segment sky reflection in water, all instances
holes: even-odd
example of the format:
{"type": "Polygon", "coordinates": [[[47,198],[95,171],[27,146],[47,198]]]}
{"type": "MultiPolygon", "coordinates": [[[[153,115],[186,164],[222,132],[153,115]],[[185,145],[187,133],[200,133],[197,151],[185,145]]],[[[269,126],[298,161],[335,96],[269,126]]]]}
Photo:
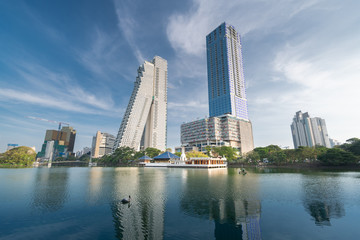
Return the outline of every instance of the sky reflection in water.
{"type": "Polygon", "coordinates": [[[62,239],[66,238],[79,239],[301,239],[356,239],[360,233],[357,226],[360,205],[359,172],[323,172],[280,170],[276,169],[250,170],[245,176],[238,173],[240,169],[215,169],[209,170],[197,169],[133,168],[40,168],[36,169],[0,169],[0,191],[2,195],[0,199],[0,239],[62,239]],[[131,204],[122,204],[121,199],[131,194],[131,204]]]}

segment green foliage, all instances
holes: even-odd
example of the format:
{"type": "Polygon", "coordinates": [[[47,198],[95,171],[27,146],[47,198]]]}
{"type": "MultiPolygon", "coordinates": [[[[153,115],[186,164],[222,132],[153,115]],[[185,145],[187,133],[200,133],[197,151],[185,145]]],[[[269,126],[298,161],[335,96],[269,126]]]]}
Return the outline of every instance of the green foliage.
{"type": "MultiPolygon", "coordinates": [[[[188,152],[187,151],[186,156],[188,159],[194,157],[203,157],[207,158],[208,157],[207,155],[203,153],[198,151],[193,150],[188,152]]],[[[180,154],[181,156],[181,153],[180,154]]]]}
{"type": "Polygon", "coordinates": [[[329,149],[318,157],[319,161],[324,165],[331,166],[339,166],[356,164],[358,160],[358,156],[357,158],[353,153],[345,151],[345,150],[337,148],[332,148],[330,149],[329,149]]]}
{"type": "Polygon", "coordinates": [[[245,160],[250,163],[257,163],[260,159],[260,155],[257,151],[253,150],[253,151],[248,152],[245,157],[245,160]]]}
{"type": "Polygon", "coordinates": [[[155,148],[149,147],[145,149],[145,151],[146,155],[152,158],[156,157],[157,156],[161,153],[161,150],[155,148]]]}
{"type": "Polygon", "coordinates": [[[183,153],[179,152],[175,152],[174,154],[179,157],[181,157],[181,154],[183,153]]]}
{"type": "Polygon", "coordinates": [[[344,147],[342,147],[343,149],[348,151],[354,154],[354,155],[358,155],[359,157],[360,153],[360,139],[358,138],[351,138],[347,140],[345,144],[341,145],[344,147]]]}
{"type": "Polygon", "coordinates": [[[233,162],[239,157],[237,153],[238,151],[238,150],[232,147],[226,146],[222,146],[220,147],[213,147],[212,150],[214,156],[221,156],[219,157],[225,156],[228,162],[233,162]]]}
{"type": "Polygon", "coordinates": [[[89,162],[90,158],[90,155],[88,154],[83,154],[79,159],[80,161],[89,162]]]}
{"type": "Polygon", "coordinates": [[[0,163],[3,164],[17,165],[24,166],[31,166],[36,159],[36,152],[31,148],[23,146],[15,148],[14,148],[5,152],[6,153],[0,154],[0,163]]]}
{"type": "Polygon", "coordinates": [[[134,156],[134,160],[137,160],[142,157],[146,155],[145,152],[146,151],[139,151],[135,153],[134,156]]]}
{"type": "Polygon", "coordinates": [[[274,151],[270,153],[268,160],[276,165],[281,165],[285,163],[286,163],[287,156],[286,155],[283,150],[276,150],[278,151],[274,151]]]}
{"type": "Polygon", "coordinates": [[[212,149],[211,146],[206,146],[205,149],[206,151],[206,155],[210,157],[211,157],[211,153],[212,149]]]}
{"type": "Polygon", "coordinates": [[[72,155],[70,156],[69,156],[65,159],[68,161],[75,161],[76,159],[76,157],[72,155]]]}
{"type": "Polygon", "coordinates": [[[113,154],[105,155],[102,157],[93,161],[97,161],[99,164],[112,165],[122,164],[126,164],[130,161],[128,160],[134,160],[136,151],[132,148],[122,146],[124,147],[121,147],[117,148],[113,154]]]}

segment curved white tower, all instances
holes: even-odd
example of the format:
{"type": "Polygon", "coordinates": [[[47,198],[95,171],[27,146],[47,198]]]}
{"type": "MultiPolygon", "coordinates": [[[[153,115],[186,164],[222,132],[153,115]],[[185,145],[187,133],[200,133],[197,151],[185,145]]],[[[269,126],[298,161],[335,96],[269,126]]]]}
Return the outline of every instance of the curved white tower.
{"type": "Polygon", "coordinates": [[[145,149],[148,147],[153,147],[164,151],[166,147],[167,106],[167,61],[159,56],[155,56],[151,62],[146,61],[138,69],[138,75],[135,82],[133,91],[127,108],[125,113],[115,142],[113,151],[122,146],[126,146],[134,148],[136,150],[145,149]]]}

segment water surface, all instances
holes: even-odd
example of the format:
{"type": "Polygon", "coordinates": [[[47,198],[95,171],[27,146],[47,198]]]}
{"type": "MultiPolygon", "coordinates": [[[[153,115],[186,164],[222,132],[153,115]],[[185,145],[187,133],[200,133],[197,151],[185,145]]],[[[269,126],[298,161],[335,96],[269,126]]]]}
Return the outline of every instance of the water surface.
{"type": "Polygon", "coordinates": [[[282,170],[249,170],[246,175],[239,174],[239,169],[178,169],[156,168],[99,168],[44,168],[22,169],[0,169],[0,239],[359,239],[360,233],[358,221],[360,214],[360,172],[325,172],[282,170]],[[131,204],[122,204],[120,200],[131,194],[131,204]]]}

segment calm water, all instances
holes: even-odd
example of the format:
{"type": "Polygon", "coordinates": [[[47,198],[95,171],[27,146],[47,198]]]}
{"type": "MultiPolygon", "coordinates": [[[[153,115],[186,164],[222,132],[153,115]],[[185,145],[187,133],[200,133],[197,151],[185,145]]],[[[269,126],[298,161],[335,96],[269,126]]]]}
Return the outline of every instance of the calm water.
{"type": "Polygon", "coordinates": [[[255,172],[250,170],[246,176],[238,174],[239,169],[215,169],[209,170],[195,169],[134,168],[36,168],[32,169],[0,169],[0,239],[360,239],[360,172],[284,172],[273,170],[255,172]],[[131,204],[121,204],[121,200],[130,194],[132,198],[131,204]]]}

